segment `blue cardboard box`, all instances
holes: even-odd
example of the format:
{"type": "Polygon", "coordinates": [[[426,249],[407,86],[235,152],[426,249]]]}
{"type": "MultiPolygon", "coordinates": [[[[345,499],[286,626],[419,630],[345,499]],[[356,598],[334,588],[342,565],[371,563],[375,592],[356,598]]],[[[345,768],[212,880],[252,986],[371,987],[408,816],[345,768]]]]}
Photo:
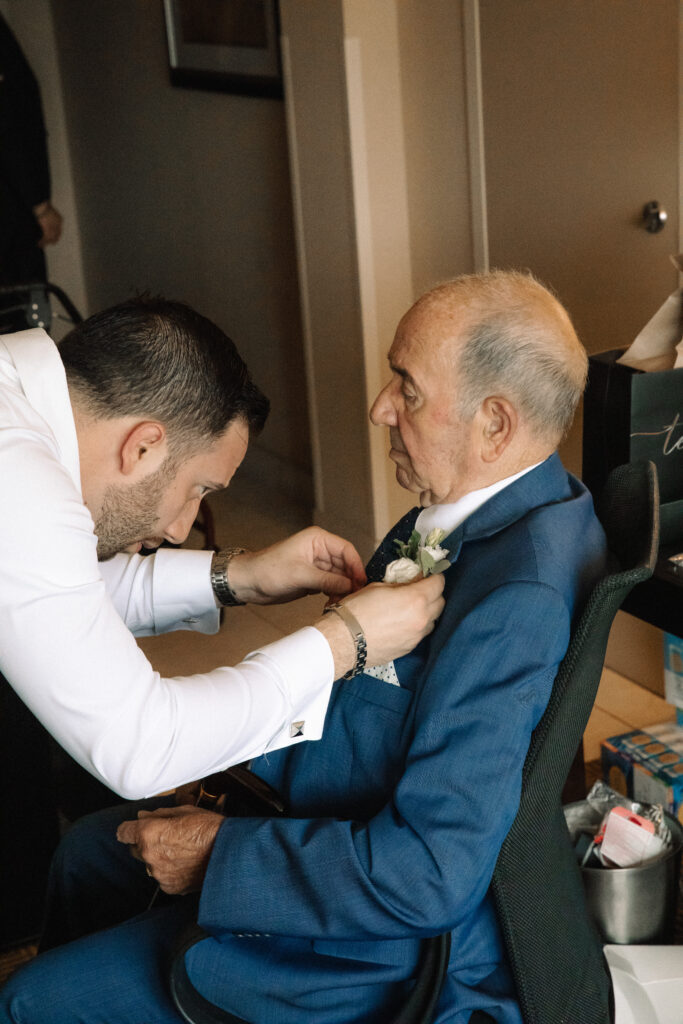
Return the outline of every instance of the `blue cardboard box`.
{"type": "Polygon", "coordinates": [[[601,762],[604,781],[619,793],[636,801],[660,804],[683,822],[683,727],[675,722],[667,722],[641,730],[636,730],[604,740],[601,745],[601,762]]]}

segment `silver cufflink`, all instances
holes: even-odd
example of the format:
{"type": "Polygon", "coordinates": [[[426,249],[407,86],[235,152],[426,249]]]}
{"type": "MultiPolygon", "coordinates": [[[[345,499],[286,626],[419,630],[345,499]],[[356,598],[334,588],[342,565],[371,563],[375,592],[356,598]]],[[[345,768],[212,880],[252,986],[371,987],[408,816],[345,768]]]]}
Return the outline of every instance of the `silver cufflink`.
{"type": "Polygon", "coordinates": [[[304,731],[305,721],[299,721],[291,723],[290,728],[290,738],[294,738],[299,737],[304,735],[304,731]]]}

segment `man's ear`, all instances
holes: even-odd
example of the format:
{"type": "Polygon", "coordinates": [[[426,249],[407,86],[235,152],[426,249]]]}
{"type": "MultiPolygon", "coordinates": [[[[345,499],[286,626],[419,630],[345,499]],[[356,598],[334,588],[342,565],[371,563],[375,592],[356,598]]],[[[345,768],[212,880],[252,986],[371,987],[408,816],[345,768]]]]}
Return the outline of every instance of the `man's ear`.
{"type": "Polygon", "coordinates": [[[142,475],[146,475],[160,466],[167,454],[166,431],[163,425],[157,421],[144,421],[134,425],[123,439],[120,449],[120,469],[123,475],[130,476],[142,471],[142,475]]]}
{"type": "Polygon", "coordinates": [[[500,458],[511,442],[517,432],[519,421],[517,411],[513,405],[505,398],[494,396],[485,399],[480,409],[480,414],[482,419],[481,444],[481,453],[483,461],[491,464],[500,458]]]}

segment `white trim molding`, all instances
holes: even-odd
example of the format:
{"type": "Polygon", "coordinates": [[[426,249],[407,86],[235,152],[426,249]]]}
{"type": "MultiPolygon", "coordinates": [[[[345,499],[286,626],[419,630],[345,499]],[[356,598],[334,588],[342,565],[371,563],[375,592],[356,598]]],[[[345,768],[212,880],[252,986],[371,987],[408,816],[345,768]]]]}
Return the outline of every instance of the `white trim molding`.
{"type": "Polygon", "coordinates": [[[489,250],[485,161],[483,95],[482,78],[479,0],[463,0],[463,16],[465,59],[465,79],[467,103],[467,127],[470,179],[472,236],[474,267],[477,272],[487,272],[489,268],[489,250]]]}

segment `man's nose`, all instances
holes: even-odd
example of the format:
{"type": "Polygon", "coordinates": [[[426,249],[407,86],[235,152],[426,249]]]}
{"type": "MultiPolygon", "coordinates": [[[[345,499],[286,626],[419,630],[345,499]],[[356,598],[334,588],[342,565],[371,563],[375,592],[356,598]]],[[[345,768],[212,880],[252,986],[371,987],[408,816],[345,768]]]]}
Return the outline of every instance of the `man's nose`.
{"type": "Polygon", "coordinates": [[[200,503],[200,499],[195,499],[187,504],[179,516],[165,528],[164,533],[165,539],[174,544],[181,544],[186,540],[191,530],[197,515],[200,503]]]}
{"type": "Polygon", "coordinates": [[[370,410],[369,415],[371,422],[375,425],[393,426],[397,424],[394,404],[392,400],[390,391],[392,383],[388,383],[380,392],[374,402],[370,410]]]}

